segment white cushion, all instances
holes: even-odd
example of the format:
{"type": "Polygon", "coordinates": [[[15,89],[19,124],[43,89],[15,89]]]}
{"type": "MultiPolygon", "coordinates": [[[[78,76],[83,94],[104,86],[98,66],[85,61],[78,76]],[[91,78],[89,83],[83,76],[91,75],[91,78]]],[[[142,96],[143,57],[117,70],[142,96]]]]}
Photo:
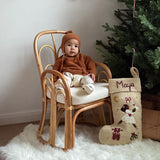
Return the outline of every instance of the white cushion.
{"type": "MultiPolygon", "coordinates": [[[[109,95],[108,87],[108,83],[95,83],[94,86],[95,86],[95,90],[90,94],[88,94],[80,87],[76,87],[70,88],[71,92],[72,100],[72,105],[78,105],[87,103],[98,100],[104,98],[108,97],[109,95]]],[[[64,103],[64,98],[63,94],[58,94],[57,97],[57,101],[61,103],[64,103]]],[[[47,97],[49,98],[51,97],[49,91],[47,93],[47,97]]]]}

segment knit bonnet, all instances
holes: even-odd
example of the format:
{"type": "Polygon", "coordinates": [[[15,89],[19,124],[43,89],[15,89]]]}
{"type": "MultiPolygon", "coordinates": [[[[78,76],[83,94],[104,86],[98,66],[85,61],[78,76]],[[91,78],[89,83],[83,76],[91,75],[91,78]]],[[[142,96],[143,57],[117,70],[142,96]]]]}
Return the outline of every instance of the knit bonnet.
{"type": "Polygon", "coordinates": [[[63,36],[61,46],[62,51],[64,51],[65,47],[65,43],[70,39],[74,39],[78,40],[79,44],[79,52],[80,50],[81,45],[81,41],[79,37],[80,36],[78,36],[71,31],[67,31],[65,35],[63,36]]]}

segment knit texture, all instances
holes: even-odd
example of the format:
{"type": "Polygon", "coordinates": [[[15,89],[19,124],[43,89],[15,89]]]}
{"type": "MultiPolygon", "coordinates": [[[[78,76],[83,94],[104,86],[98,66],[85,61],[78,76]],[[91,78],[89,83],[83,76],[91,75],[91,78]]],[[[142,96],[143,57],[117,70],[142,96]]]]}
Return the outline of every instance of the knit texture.
{"type": "Polygon", "coordinates": [[[109,89],[111,96],[112,107],[114,120],[114,124],[110,125],[106,125],[102,127],[99,133],[99,139],[102,144],[116,145],[121,144],[127,144],[132,142],[135,140],[141,140],[142,138],[142,116],[141,95],[141,87],[140,80],[137,76],[137,78],[125,78],[113,79],[109,79],[109,89]]]}
{"type": "Polygon", "coordinates": [[[79,50],[80,52],[81,42],[80,37],[72,32],[73,31],[67,31],[69,32],[65,32],[67,33],[63,36],[61,46],[62,51],[64,52],[65,44],[69,39],[74,39],[78,40],[79,44],[79,50]]]}
{"type": "MultiPolygon", "coordinates": [[[[76,56],[72,57],[66,57],[63,55],[57,59],[53,67],[53,69],[58,71],[62,73],[67,72],[69,72],[73,74],[86,75],[88,75],[90,73],[94,73],[96,76],[96,67],[95,62],[91,59],[92,58],[81,53],[78,53],[76,56]]],[[[55,78],[54,81],[56,80],[56,77],[53,78],[55,78]]]]}

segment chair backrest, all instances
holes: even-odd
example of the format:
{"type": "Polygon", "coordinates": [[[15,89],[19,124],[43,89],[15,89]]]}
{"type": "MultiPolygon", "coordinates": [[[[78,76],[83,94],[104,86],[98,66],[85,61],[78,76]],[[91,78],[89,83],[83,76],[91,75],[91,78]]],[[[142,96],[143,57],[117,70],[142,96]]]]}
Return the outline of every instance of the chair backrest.
{"type": "Polygon", "coordinates": [[[61,40],[57,41],[57,39],[63,38],[62,37],[66,32],[67,31],[57,30],[49,30],[47,31],[43,31],[37,34],[34,40],[34,51],[37,64],[40,76],[42,75],[43,71],[50,67],[51,65],[49,62],[45,62],[48,61],[53,61],[51,62],[52,64],[53,65],[55,60],[59,57],[60,53],[60,44],[57,44],[57,42],[61,42],[61,40]],[[48,54],[46,55],[50,58],[45,58],[45,54],[48,54]],[[50,55],[49,57],[48,55],[49,53],[50,55]],[[44,58],[44,62],[43,64],[43,60],[44,58]]]}

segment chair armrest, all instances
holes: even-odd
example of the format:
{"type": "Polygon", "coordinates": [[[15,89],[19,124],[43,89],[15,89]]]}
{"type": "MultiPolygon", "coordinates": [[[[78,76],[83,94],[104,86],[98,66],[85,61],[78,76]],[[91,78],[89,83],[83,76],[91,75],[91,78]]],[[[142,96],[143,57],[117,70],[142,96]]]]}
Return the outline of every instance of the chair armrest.
{"type": "Polygon", "coordinates": [[[104,76],[108,79],[104,81],[109,81],[107,80],[112,78],[112,74],[110,68],[106,65],[103,63],[99,62],[95,62],[96,66],[101,68],[97,73],[97,81],[102,81],[104,80],[99,78],[103,75],[106,75],[104,76]]]}
{"type": "Polygon", "coordinates": [[[66,99],[69,106],[71,105],[71,95],[70,88],[65,80],[65,78],[63,74],[55,70],[51,70],[47,69],[48,70],[44,70],[41,76],[41,83],[43,92],[43,96],[46,96],[46,93],[47,87],[51,87],[49,88],[53,91],[51,92],[55,92],[56,88],[55,90],[55,84],[53,78],[54,76],[58,77],[62,80],[63,86],[62,86],[64,90],[66,98],[64,99],[66,99]],[[47,83],[48,81],[48,85],[47,83]]]}

